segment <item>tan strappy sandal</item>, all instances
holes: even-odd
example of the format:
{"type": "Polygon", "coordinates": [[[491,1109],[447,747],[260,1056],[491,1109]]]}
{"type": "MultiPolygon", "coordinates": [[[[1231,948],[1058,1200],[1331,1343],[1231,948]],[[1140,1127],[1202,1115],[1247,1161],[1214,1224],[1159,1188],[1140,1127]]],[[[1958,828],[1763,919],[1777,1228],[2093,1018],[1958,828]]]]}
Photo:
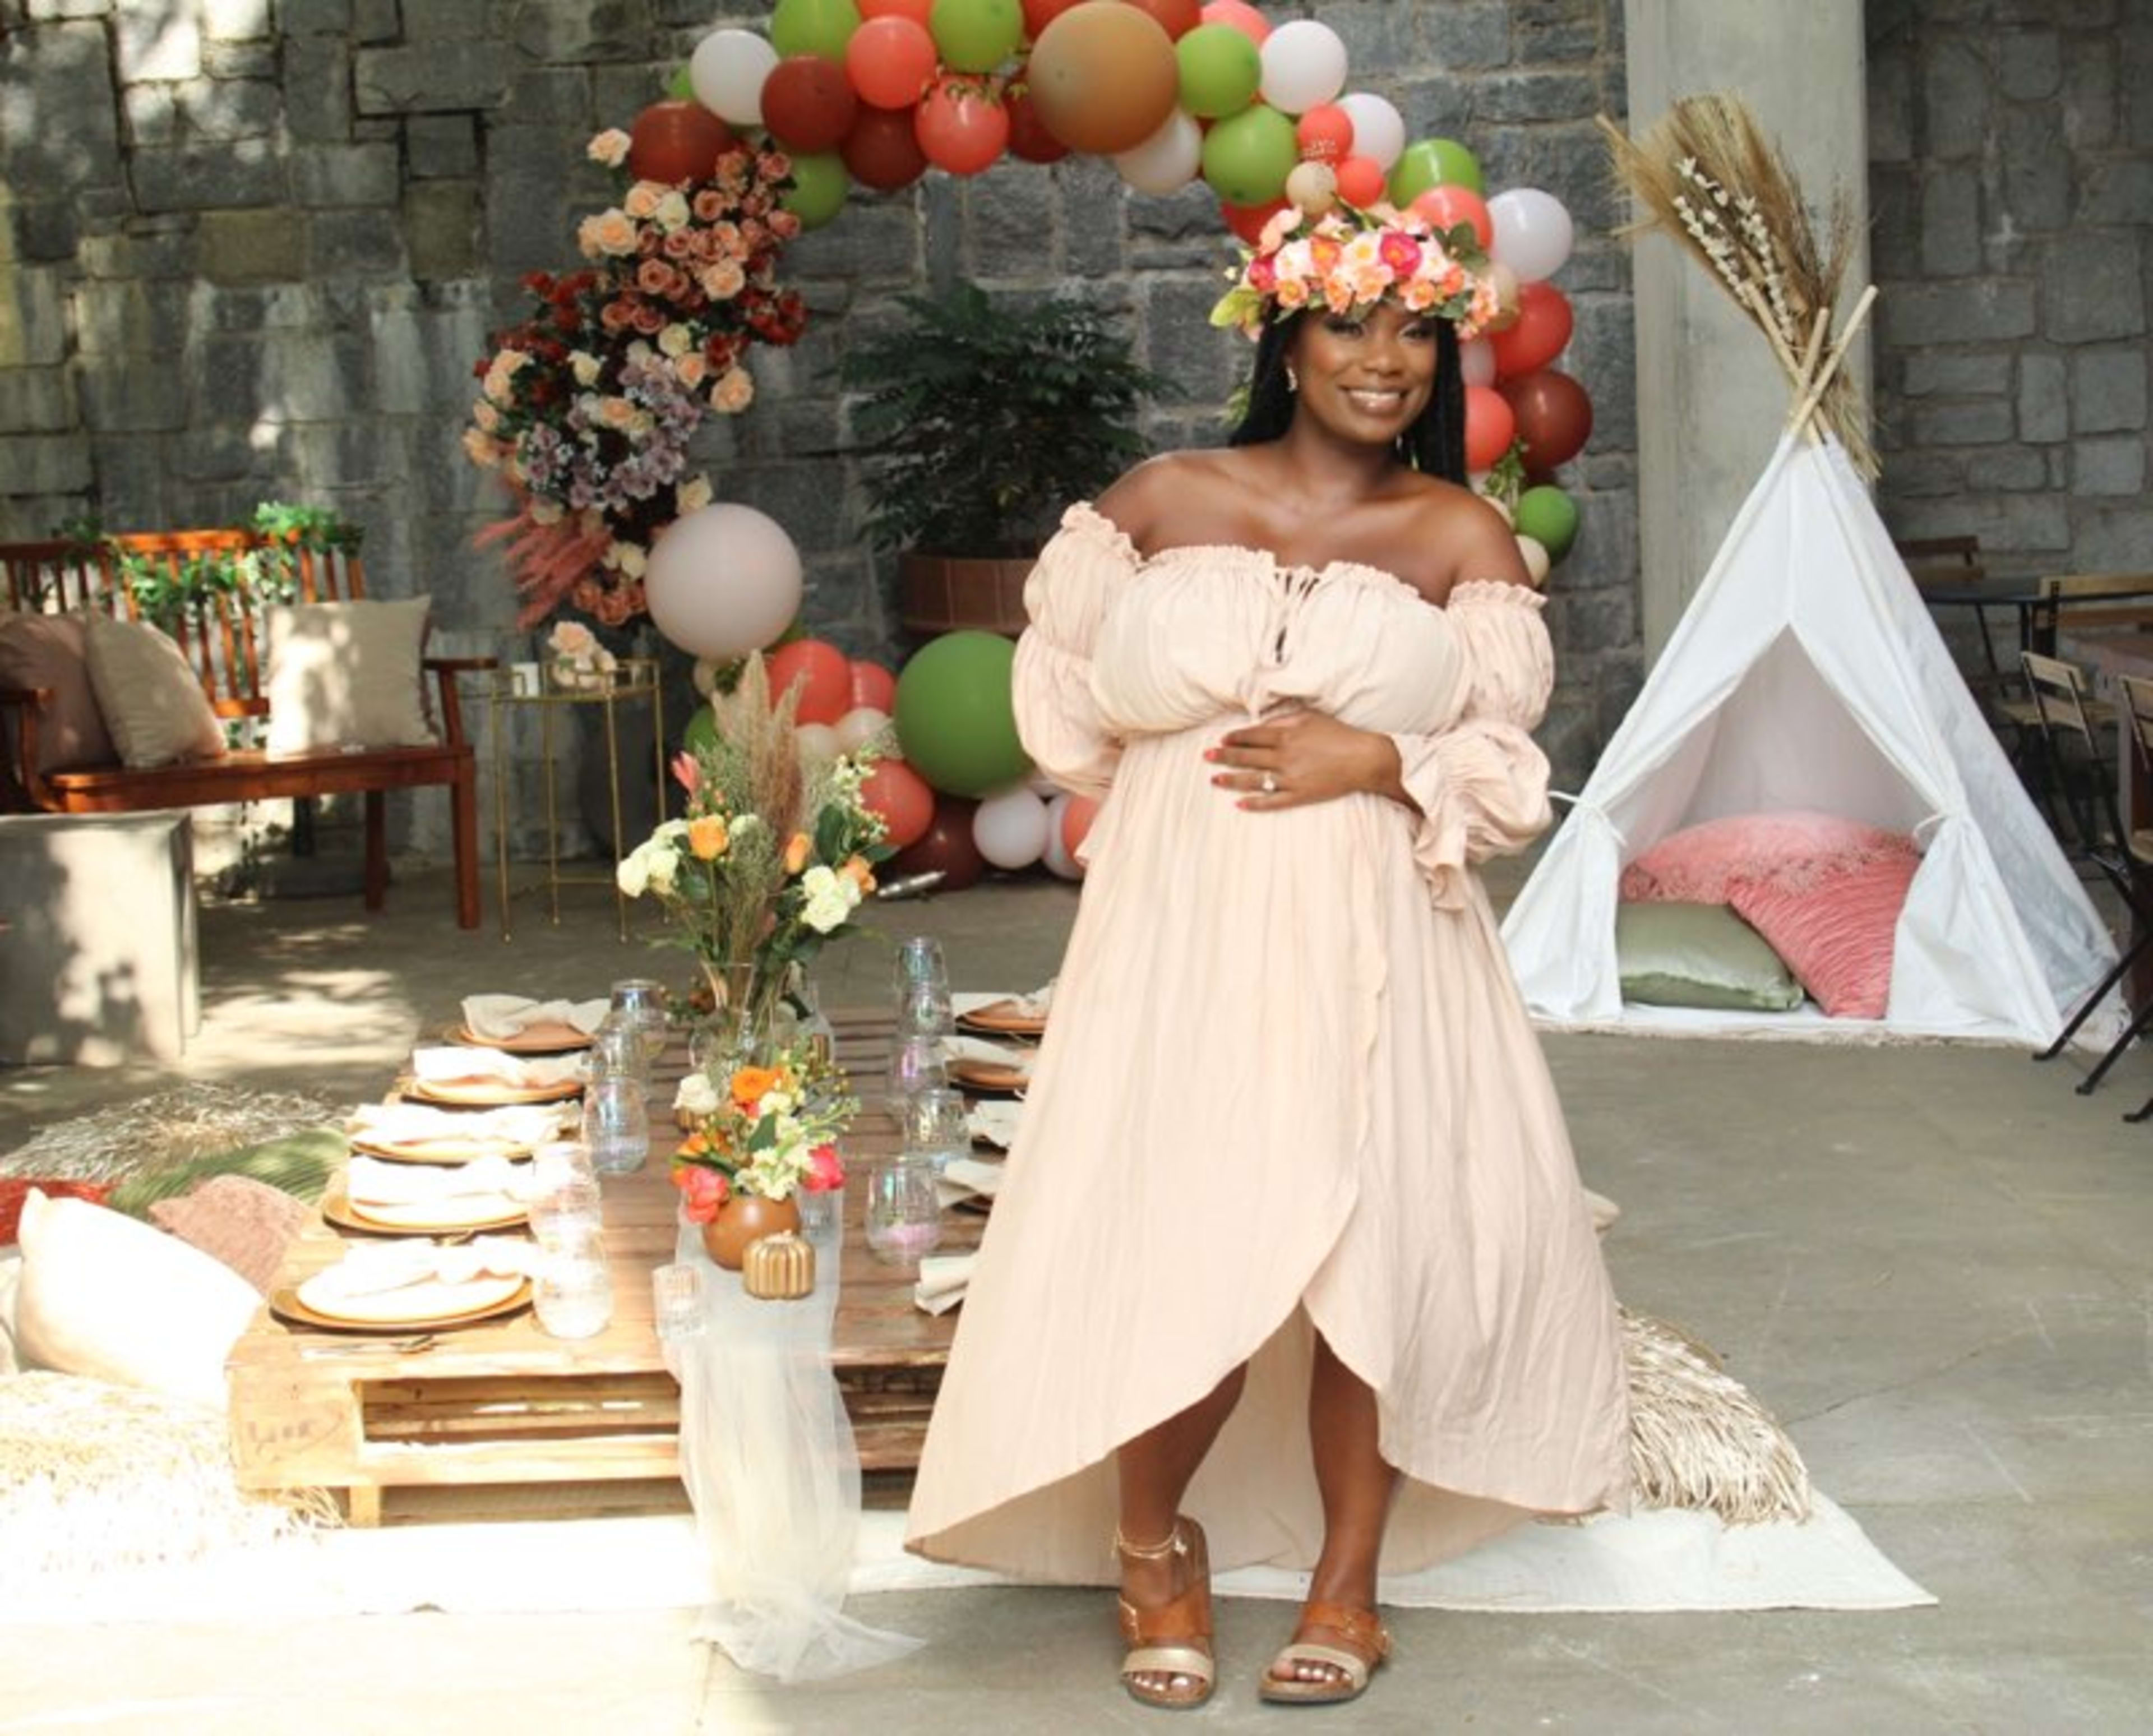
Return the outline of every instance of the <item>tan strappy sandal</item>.
{"type": "Polygon", "coordinates": [[[1261,1679],[1259,1696],[1266,1702],[1306,1705],[1337,1703],[1355,1699],[1365,1692],[1372,1672],[1387,1659],[1392,1644],[1390,1635],[1373,1611],[1327,1602],[1310,1602],[1303,1606],[1299,1628],[1326,1628],[1341,1635],[1351,1647],[1296,1640],[1280,1651],[1261,1679]],[[1303,1663],[1320,1664],[1341,1672],[1343,1679],[1303,1680],[1275,1672],[1303,1663]]]}
{"type": "Polygon", "coordinates": [[[1121,1633],[1129,1648],[1122,1664],[1121,1678],[1130,1696],[1143,1703],[1167,1709],[1192,1709],[1209,1698],[1215,1677],[1208,1549],[1204,1530],[1194,1520],[1178,1516],[1168,1537],[1156,1545],[1132,1545],[1117,1528],[1113,1545],[1119,1555],[1132,1560],[1158,1561],[1179,1554],[1188,1557],[1191,1579],[1180,1594],[1162,1606],[1140,1609],[1122,1597],[1118,1605],[1121,1633]],[[1194,1686],[1157,1688],[1140,1683],[1134,1678],[1144,1673],[1191,1677],[1194,1686]]]}

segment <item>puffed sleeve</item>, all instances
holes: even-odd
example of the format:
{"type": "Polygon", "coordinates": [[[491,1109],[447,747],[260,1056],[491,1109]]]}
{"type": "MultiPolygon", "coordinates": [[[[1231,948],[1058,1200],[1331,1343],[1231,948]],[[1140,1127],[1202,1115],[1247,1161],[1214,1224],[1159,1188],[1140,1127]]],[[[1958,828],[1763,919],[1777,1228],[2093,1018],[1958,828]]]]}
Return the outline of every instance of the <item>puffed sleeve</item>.
{"type": "Polygon", "coordinates": [[[1023,746],[1036,764],[1064,787],[1090,796],[1103,796],[1112,781],[1122,746],[1102,723],[1092,691],[1091,653],[1103,610],[1138,564],[1133,545],[1117,527],[1085,503],[1066,511],[1060,529],[1042,551],[1025,586],[1025,602],[1030,624],[1017,642],[1013,678],[1014,712],[1023,746]]]}
{"type": "Polygon", "coordinates": [[[1447,604],[1469,673],[1468,698],[1456,723],[1439,735],[1395,735],[1405,789],[1421,810],[1413,840],[1416,858],[1439,908],[1462,909],[1466,899],[1466,871],[1473,863],[1522,850],[1550,823],[1548,761],[1529,733],[1545,712],[1554,680],[1552,649],[1541,615],[1545,600],[1535,592],[1514,583],[1474,580],[1455,588],[1447,604]]]}

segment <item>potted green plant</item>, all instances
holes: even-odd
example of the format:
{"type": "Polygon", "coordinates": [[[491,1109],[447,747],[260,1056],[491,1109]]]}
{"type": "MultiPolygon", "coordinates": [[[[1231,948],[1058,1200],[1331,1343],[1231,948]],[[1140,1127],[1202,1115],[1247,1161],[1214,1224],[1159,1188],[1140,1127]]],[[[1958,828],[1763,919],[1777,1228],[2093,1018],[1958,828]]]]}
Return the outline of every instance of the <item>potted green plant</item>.
{"type": "Polygon", "coordinates": [[[1173,384],[1132,360],[1130,339],[1098,308],[1071,298],[991,300],[977,285],[961,282],[949,295],[899,297],[904,319],[857,343],[839,364],[838,380],[851,394],[854,445],[871,507],[865,527],[876,546],[899,551],[899,620],[908,631],[927,636],[965,626],[1014,634],[1025,625],[1021,588],[1037,549],[1052,534],[1063,507],[1101,491],[1145,450],[1135,423],[1143,400],[1172,395],[1173,384]]]}

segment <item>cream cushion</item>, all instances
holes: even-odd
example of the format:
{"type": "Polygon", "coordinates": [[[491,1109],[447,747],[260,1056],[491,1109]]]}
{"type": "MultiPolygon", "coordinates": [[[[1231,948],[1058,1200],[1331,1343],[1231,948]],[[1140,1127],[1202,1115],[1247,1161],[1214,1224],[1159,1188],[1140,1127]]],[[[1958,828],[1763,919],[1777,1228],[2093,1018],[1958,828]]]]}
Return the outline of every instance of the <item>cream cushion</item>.
{"type": "Polygon", "coordinates": [[[267,751],[275,755],[348,746],[371,747],[431,745],[436,739],[427,719],[422,684],[421,660],[430,599],[420,598],[277,605],[266,611],[269,644],[267,751]]]}
{"type": "Polygon", "coordinates": [[[223,731],[197,676],[172,638],[148,624],[92,615],[89,621],[84,656],[98,705],[122,764],[132,769],[150,769],[186,761],[221,756],[226,751],[223,731]]]}
{"type": "Polygon", "coordinates": [[[225,1361],[262,1301],[247,1280],[215,1258],[163,1232],[98,1204],[33,1192],[25,1204],[20,1227],[22,1265],[16,1303],[16,1354],[22,1366],[86,1376],[224,1408],[228,1402],[225,1361]]]}

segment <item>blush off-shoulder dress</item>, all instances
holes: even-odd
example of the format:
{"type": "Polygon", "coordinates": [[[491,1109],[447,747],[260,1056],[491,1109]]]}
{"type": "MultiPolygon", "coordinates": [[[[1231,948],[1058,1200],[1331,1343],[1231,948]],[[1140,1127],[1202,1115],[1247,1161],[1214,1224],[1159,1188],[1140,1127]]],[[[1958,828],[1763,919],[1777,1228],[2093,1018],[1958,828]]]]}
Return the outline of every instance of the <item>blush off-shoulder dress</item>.
{"type": "Polygon", "coordinates": [[[1248,547],[1181,547],[1143,557],[1109,519],[1074,505],[1030,577],[1014,684],[1019,731],[1036,762],[1065,787],[1104,797],[1084,848],[1087,876],[1014,1148],[970,1286],[914,1488],[909,1548],[1043,1581],[1111,1582],[1117,1446],[1204,1396],[1239,1363],[1251,1363],[1244,1394],[1183,1504],[1208,1527],[1214,1564],[1312,1565],[1323,1533],[1306,1425],[1313,1327],[1377,1394],[1382,1456],[1403,1474],[1383,1560],[1396,1573],[1459,1553],[1519,1519],[1627,1505],[1627,1412],[1619,1320],[1558,1104],[1472,863],[1525,844],[1548,823],[1547,762],[1529,736],[1550,693],[1553,659],[1535,593],[1508,583],[1465,582],[1437,608],[1398,577],[1357,563],[1294,568],[1248,547]],[[1393,736],[1418,812],[1371,793],[1272,812],[1242,810],[1202,756],[1227,730],[1293,705],[1393,736]]]}

